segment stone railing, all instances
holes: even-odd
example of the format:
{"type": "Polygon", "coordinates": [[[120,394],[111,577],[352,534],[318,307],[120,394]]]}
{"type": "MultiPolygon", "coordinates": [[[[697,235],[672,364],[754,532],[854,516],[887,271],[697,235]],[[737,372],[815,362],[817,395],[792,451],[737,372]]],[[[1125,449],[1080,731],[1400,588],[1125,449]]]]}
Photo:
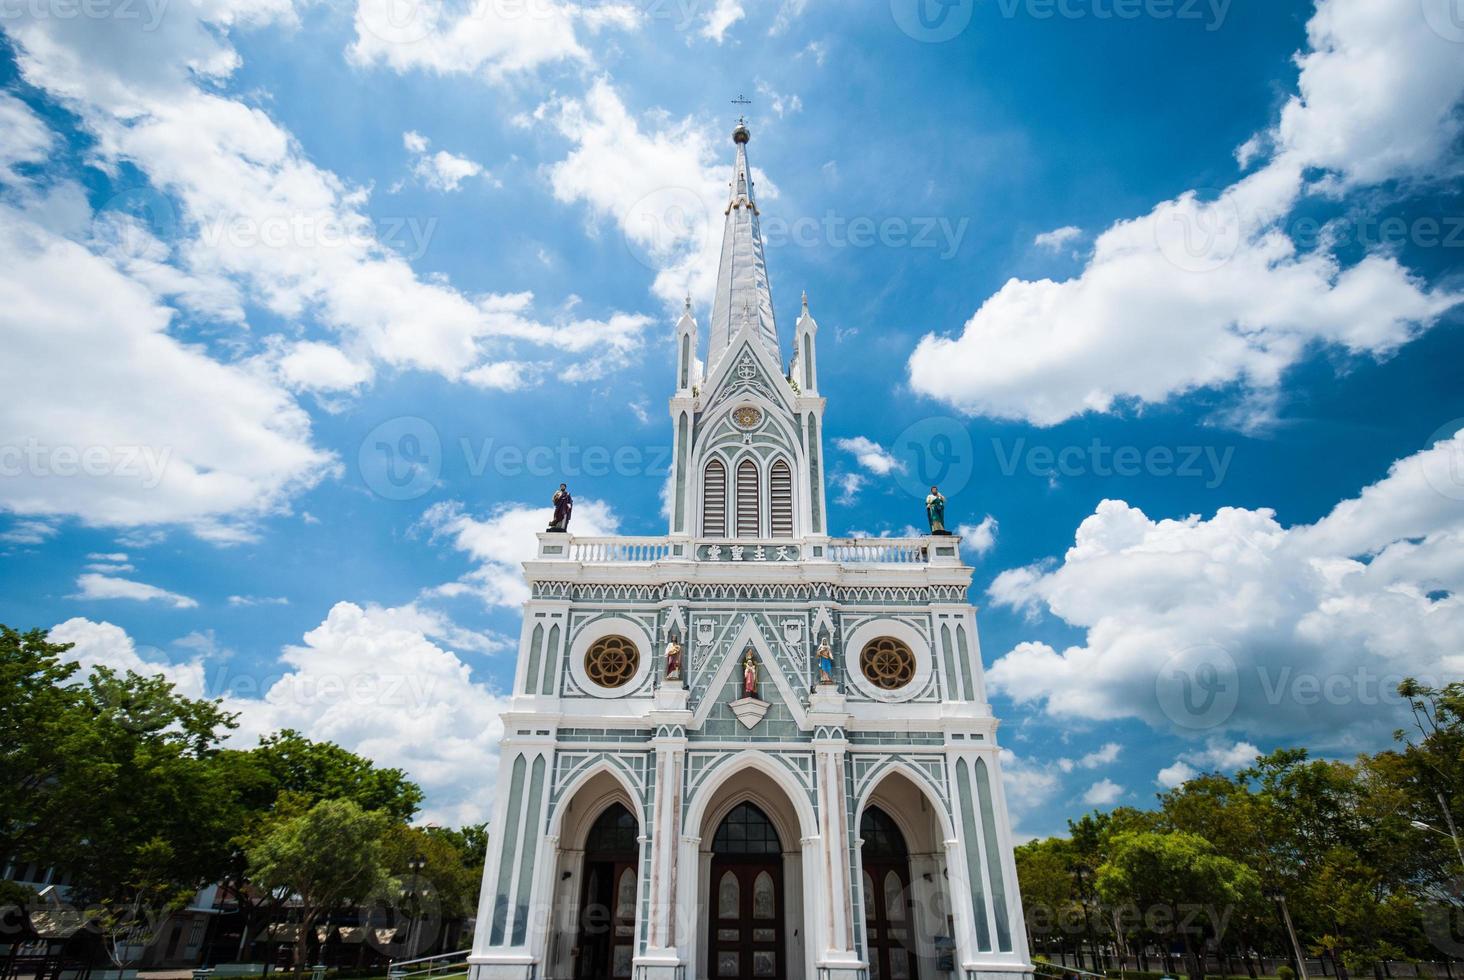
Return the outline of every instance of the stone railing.
{"type": "Polygon", "coordinates": [[[694,539],[677,536],[641,537],[619,536],[594,537],[541,532],[538,559],[563,560],[594,564],[629,564],[695,560],[704,562],[777,564],[791,562],[825,562],[844,565],[959,565],[959,537],[953,535],[895,538],[731,539],[694,539]]]}

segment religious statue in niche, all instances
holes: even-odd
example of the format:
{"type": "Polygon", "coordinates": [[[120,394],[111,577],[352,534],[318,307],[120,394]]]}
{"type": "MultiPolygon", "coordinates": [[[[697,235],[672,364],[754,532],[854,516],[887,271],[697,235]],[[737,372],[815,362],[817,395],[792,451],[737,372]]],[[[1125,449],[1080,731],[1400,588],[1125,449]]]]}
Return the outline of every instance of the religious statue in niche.
{"type": "Polygon", "coordinates": [[[561,483],[558,489],[554,494],[552,500],[554,507],[553,517],[547,529],[550,532],[563,533],[567,532],[572,512],[573,499],[565,483],[561,483]]]}
{"type": "Polygon", "coordinates": [[[834,667],[833,654],[827,634],[823,634],[816,652],[816,659],[819,676],[818,677],[818,685],[834,685],[836,682],[833,675],[834,667]]]}
{"type": "Polygon", "coordinates": [[[926,500],[926,510],[931,533],[935,535],[948,535],[952,533],[945,529],[945,512],[946,498],[940,492],[937,486],[932,486],[926,500]]]}
{"type": "Polygon", "coordinates": [[[671,681],[682,681],[682,667],[683,649],[677,633],[672,632],[665,652],[666,664],[666,680],[671,681]]]}
{"type": "Polygon", "coordinates": [[[743,663],[743,692],[745,697],[753,698],[757,697],[758,667],[753,650],[750,646],[746,651],[743,663]]]}

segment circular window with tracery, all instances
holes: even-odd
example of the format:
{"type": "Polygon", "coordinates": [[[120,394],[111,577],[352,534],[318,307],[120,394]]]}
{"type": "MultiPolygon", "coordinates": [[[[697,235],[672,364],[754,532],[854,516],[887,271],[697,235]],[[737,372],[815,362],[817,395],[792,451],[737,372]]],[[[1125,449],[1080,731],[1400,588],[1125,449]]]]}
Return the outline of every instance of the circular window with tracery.
{"type": "Polygon", "coordinates": [[[754,406],[741,406],[734,410],[732,416],[735,423],[739,428],[748,429],[755,427],[762,420],[762,412],[754,406]]]}
{"type": "Polygon", "coordinates": [[[879,637],[866,644],[860,654],[860,665],[865,678],[877,687],[886,690],[896,690],[905,686],[914,678],[916,667],[915,657],[909,647],[902,642],[891,637],[879,637]]]}
{"type": "Polygon", "coordinates": [[[636,674],[639,664],[639,653],[634,644],[623,636],[613,635],[600,638],[591,645],[585,656],[585,670],[588,677],[598,685],[608,688],[617,688],[628,682],[636,674]]]}

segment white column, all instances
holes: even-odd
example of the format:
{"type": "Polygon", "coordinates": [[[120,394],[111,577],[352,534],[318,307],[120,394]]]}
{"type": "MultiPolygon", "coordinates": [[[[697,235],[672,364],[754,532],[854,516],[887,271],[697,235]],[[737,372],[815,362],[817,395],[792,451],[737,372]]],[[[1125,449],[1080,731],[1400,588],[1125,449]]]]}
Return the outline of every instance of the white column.
{"type": "Polygon", "coordinates": [[[837,968],[857,968],[861,963],[853,946],[852,898],[849,871],[851,856],[847,800],[844,788],[844,769],[847,741],[841,737],[815,741],[819,799],[820,834],[823,844],[818,860],[821,880],[819,890],[826,900],[821,903],[819,950],[819,965],[837,968]]]}
{"type": "Polygon", "coordinates": [[[635,960],[648,976],[673,976],[675,967],[683,962],[679,953],[678,891],[681,886],[678,857],[683,839],[679,833],[682,796],[682,773],[687,739],[682,735],[663,735],[654,739],[656,775],[650,827],[651,867],[647,885],[649,897],[649,918],[646,944],[635,960]]]}

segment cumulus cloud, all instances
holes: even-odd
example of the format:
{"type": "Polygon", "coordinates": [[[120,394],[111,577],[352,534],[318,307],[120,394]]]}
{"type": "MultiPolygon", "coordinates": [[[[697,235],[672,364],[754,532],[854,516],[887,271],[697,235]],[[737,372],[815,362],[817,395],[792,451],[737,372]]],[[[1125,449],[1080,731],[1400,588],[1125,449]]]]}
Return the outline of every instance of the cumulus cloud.
{"type": "Polygon", "coordinates": [[[105,621],[98,622],[75,616],[55,626],[49,632],[49,641],[56,643],[69,643],[74,645],[62,658],[77,661],[83,672],[89,674],[98,666],[105,666],[120,672],[130,671],[145,676],[163,675],[184,696],[198,698],[206,697],[204,657],[196,655],[180,662],[173,661],[154,647],[139,651],[132,638],[120,627],[105,621]]]}
{"type": "Polygon", "coordinates": [[[864,436],[857,436],[852,438],[835,438],[835,445],[840,449],[853,454],[860,465],[871,472],[883,476],[895,471],[903,472],[906,465],[877,443],[864,436]]]}
{"type": "Polygon", "coordinates": [[[429,140],[413,130],[403,134],[404,147],[413,154],[411,165],[412,173],[428,187],[448,192],[457,191],[466,179],[480,177],[496,183],[493,178],[482,165],[468,158],[440,150],[434,153],[429,152],[429,140]]]}
{"type": "Polygon", "coordinates": [[[148,675],[162,673],[190,697],[223,696],[225,709],[239,714],[239,727],[230,740],[238,746],[252,745],[261,734],[292,727],[313,739],[333,741],[384,766],[401,767],[424,789],[426,800],[419,818],[448,826],[483,821],[490,816],[506,698],[473,678],[470,666],[443,645],[501,649],[502,640],[460,629],[438,613],[412,605],[390,608],[341,602],[299,644],[285,647],[279,659],[281,667],[219,673],[224,683],[205,691],[205,665],[217,653],[208,642],[188,644],[202,652],[183,663],[172,663],[158,651],[141,654],[127,633],[115,625],[76,618],[56,626],[50,638],[78,644],[71,654],[89,670],[99,663],[148,675]]]}
{"type": "Polygon", "coordinates": [[[1114,742],[1108,742],[1095,751],[1088,753],[1076,760],[1068,758],[1062,758],[1056,761],[1058,766],[1063,772],[1072,772],[1075,768],[1090,769],[1096,769],[1111,764],[1116,761],[1121,752],[1121,744],[1114,742]]]}
{"type": "Polygon", "coordinates": [[[33,545],[43,543],[58,533],[58,528],[54,523],[42,520],[20,520],[12,523],[4,532],[0,532],[0,541],[12,544],[33,545]]]}
{"type": "MultiPolygon", "coordinates": [[[[548,168],[553,193],[559,201],[586,203],[597,220],[614,221],[632,254],[656,272],[652,292],[672,309],[679,309],[687,294],[697,303],[709,303],[715,288],[722,221],[730,175],[731,143],[716,139],[695,121],[658,118],[646,128],[632,116],[608,79],[598,78],[582,98],[564,98],[548,101],[534,110],[533,119],[551,126],[575,145],[565,157],[548,168]]],[[[754,168],[760,200],[773,196],[773,186],[754,168]]]]}
{"type": "Polygon", "coordinates": [[[494,81],[556,63],[589,63],[591,57],[578,38],[577,24],[592,32],[608,28],[634,29],[643,19],[632,4],[608,3],[584,7],[555,0],[537,0],[530,4],[505,4],[496,0],[474,0],[465,6],[451,5],[441,0],[422,0],[405,11],[390,0],[358,0],[355,11],[355,38],[348,51],[349,59],[361,66],[380,65],[402,72],[418,70],[435,74],[472,74],[494,81]]]}
{"type": "Polygon", "coordinates": [[[0,143],[0,182],[23,184],[28,181],[17,169],[19,165],[40,163],[45,161],[55,141],[55,136],[28,105],[8,92],[0,91],[0,131],[5,134],[0,143]]]}
{"type": "Polygon", "coordinates": [[[961,538],[962,549],[977,557],[983,556],[994,548],[997,540],[998,522],[992,515],[986,515],[980,523],[975,525],[963,524],[957,527],[956,532],[961,538]]]}
{"type": "Polygon", "coordinates": [[[699,32],[702,37],[709,39],[720,45],[731,26],[745,17],[745,11],[741,0],[715,0],[714,4],[707,12],[705,20],[699,32]]]}
{"type": "Polygon", "coordinates": [[[1193,778],[1202,771],[1232,772],[1250,765],[1261,753],[1256,745],[1245,741],[1231,742],[1221,739],[1211,738],[1203,750],[1182,753],[1172,764],[1160,770],[1156,777],[1156,783],[1166,789],[1174,788],[1193,778]]]}
{"type": "Polygon", "coordinates": [[[1106,778],[1094,783],[1083,793],[1082,800],[1085,804],[1093,806],[1110,806],[1123,796],[1125,791],[1123,787],[1106,778]]]}
{"type": "Polygon", "coordinates": [[[1019,842],[1032,839],[1033,834],[1021,829],[1033,820],[1043,818],[1061,787],[1061,780],[1045,767],[1035,764],[1026,757],[1018,755],[1004,747],[1000,751],[1003,791],[1006,798],[1015,836],[1019,842]]]}
{"type": "Polygon", "coordinates": [[[283,509],[294,494],[314,485],[334,470],[334,456],[313,446],[309,419],[284,389],[245,366],[222,363],[170,334],[174,314],[153,292],[98,255],[35,224],[22,212],[0,207],[0,249],[8,257],[0,271],[0,329],[5,333],[11,370],[6,397],[0,401],[0,443],[8,447],[0,505],[15,513],[52,518],[71,516],[93,525],[124,526],[179,522],[206,536],[226,534],[226,525],[283,509]],[[58,345],[75,355],[57,358],[58,345]]]}
{"type": "MultiPolygon", "coordinates": [[[[537,534],[545,529],[552,514],[551,508],[521,503],[506,503],[494,508],[484,520],[473,517],[457,501],[446,501],[432,506],[423,515],[421,527],[429,532],[434,541],[445,541],[481,564],[476,569],[454,582],[439,586],[432,590],[436,595],[453,596],[473,593],[490,605],[517,606],[531,598],[523,577],[521,564],[537,556],[537,534]]],[[[571,527],[573,535],[594,536],[615,534],[620,522],[606,502],[587,499],[575,500],[571,527]]]]}
{"type": "Polygon", "coordinates": [[[1079,227],[1070,225],[1039,234],[1034,238],[1033,246],[1056,253],[1062,250],[1066,245],[1079,239],[1082,235],[1082,231],[1079,227]]]}
{"type": "MultiPolygon", "coordinates": [[[[910,383],[918,390],[971,413],[1051,425],[1086,412],[1107,412],[1131,404],[1157,403],[1194,390],[1238,384],[1250,399],[1238,418],[1245,424],[1263,423],[1273,411],[1274,393],[1284,372],[1315,346],[1332,347],[1356,356],[1385,357],[1431,325],[1462,298],[1458,293],[1429,288],[1388,254],[1376,251],[1347,266],[1325,247],[1301,252],[1283,229],[1284,220],[1304,194],[1328,193],[1457,168],[1451,149],[1461,130],[1457,105],[1464,91],[1464,60],[1413,6],[1378,5],[1366,0],[1321,0],[1308,26],[1308,50],[1299,56],[1298,90],[1264,140],[1273,155],[1265,167],[1210,196],[1189,191],[1102,232],[1082,273],[1066,281],[1012,279],[983,303],[957,336],[924,336],[909,360],[910,383]]],[[[1423,0],[1441,16],[1448,0],[1423,0]]]]}
{"type": "MultiPolygon", "coordinates": [[[[1389,726],[1400,706],[1393,689],[1405,674],[1441,681],[1464,668],[1456,638],[1464,634],[1464,479],[1463,431],[1392,465],[1388,474],[1311,525],[1283,526],[1270,509],[1223,508],[1211,517],[1155,519],[1123,501],[1105,499],[1081,525],[1063,560],[1003,572],[988,589],[994,604],[1049,616],[1084,631],[1084,640],[1061,650],[1042,642],[1021,642],[994,663],[987,676],[992,688],[1020,702],[1038,704],[1051,716],[1100,720],[1135,717],[1161,729],[1216,738],[1231,728],[1245,734],[1307,739],[1327,747],[1351,747],[1389,726]]],[[[1188,762],[1226,767],[1255,747],[1247,743],[1188,762]]]]}
{"type": "Polygon", "coordinates": [[[199,604],[193,598],[145,583],[100,573],[88,572],[79,576],[76,583],[79,591],[72,597],[87,600],[106,600],[119,599],[148,602],[163,602],[178,608],[195,608],[199,604]]]}

